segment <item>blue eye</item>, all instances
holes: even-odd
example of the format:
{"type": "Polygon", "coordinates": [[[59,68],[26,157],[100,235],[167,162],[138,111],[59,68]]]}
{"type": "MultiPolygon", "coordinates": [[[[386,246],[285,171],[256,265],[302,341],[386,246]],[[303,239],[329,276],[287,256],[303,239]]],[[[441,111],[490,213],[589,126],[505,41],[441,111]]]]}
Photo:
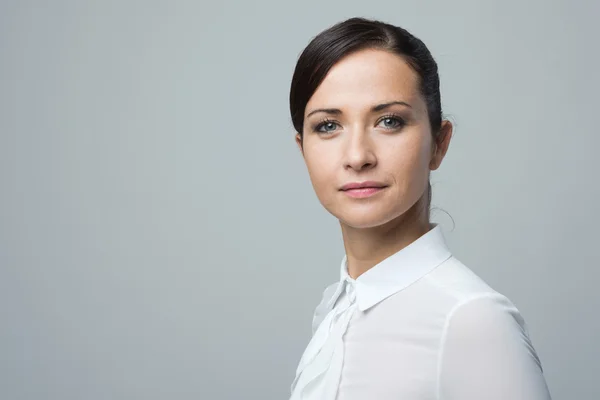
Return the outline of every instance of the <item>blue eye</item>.
{"type": "Polygon", "coordinates": [[[393,115],[387,115],[389,116],[385,116],[379,121],[381,122],[379,123],[384,122],[384,127],[387,129],[396,129],[401,127],[405,125],[405,123],[403,119],[395,116],[393,115]]]}
{"type": "Polygon", "coordinates": [[[336,126],[337,126],[337,123],[329,120],[325,120],[319,124],[313,129],[317,132],[324,133],[330,133],[334,131],[336,126]],[[326,128],[326,130],[322,130],[322,128],[326,128]]]}

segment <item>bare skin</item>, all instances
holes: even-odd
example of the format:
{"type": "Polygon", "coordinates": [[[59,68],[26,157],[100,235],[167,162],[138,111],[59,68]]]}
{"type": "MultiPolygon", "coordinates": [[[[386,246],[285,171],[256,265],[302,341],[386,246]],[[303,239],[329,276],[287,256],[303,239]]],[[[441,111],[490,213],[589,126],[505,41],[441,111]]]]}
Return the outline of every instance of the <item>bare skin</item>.
{"type": "Polygon", "coordinates": [[[304,158],[315,193],[323,206],[339,220],[348,262],[348,274],[355,279],[380,262],[405,247],[430,230],[427,209],[427,190],[430,172],[439,168],[448,148],[452,135],[452,123],[444,119],[437,141],[432,135],[425,101],[418,88],[418,76],[400,56],[378,49],[365,49],[347,56],[334,65],[309,101],[305,110],[303,135],[296,133],[296,142],[304,158]],[[340,189],[346,183],[377,180],[387,186],[368,198],[353,198],[340,189]],[[392,104],[374,111],[373,106],[400,101],[407,104],[392,104]],[[316,111],[320,109],[337,109],[338,112],[316,111]]]}

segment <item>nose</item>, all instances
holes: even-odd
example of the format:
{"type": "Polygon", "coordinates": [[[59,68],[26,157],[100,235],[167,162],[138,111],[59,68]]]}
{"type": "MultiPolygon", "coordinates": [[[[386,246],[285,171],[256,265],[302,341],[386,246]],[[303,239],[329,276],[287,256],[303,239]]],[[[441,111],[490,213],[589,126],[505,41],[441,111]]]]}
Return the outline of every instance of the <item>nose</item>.
{"type": "Polygon", "coordinates": [[[359,171],[371,168],[376,165],[377,161],[372,141],[369,137],[369,132],[358,130],[349,136],[346,153],[345,167],[346,169],[350,168],[359,171]]]}

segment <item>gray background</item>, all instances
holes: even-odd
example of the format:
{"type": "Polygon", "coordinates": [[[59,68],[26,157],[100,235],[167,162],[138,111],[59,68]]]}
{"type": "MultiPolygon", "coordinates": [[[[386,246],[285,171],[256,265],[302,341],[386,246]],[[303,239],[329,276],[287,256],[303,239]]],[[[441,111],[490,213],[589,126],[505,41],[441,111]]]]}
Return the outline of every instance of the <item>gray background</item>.
{"type": "Polygon", "coordinates": [[[309,339],[312,313],[325,286],[336,280],[343,251],[338,222],[319,205],[294,140],[288,109],[289,85],[296,59],[311,37],[332,24],[352,16],[374,17],[405,27],[425,41],[440,64],[443,109],[457,127],[442,169],[433,173],[433,221],[441,224],[454,255],[515,303],[525,317],[554,399],[600,399],[597,379],[599,350],[598,233],[600,195],[596,159],[600,59],[597,50],[599,5],[594,1],[408,1],[130,2],[55,2],[1,1],[0,16],[0,399],[285,399],[298,362],[309,339]]]}

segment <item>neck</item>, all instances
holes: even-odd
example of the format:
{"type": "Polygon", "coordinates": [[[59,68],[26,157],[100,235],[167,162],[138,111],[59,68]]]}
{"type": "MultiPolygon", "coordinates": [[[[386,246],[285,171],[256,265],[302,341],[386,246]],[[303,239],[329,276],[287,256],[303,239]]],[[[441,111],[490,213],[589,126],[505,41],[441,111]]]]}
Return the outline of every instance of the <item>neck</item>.
{"type": "Polygon", "coordinates": [[[422,212],[422,202],[426,200],[422,198],[404,214],[382,225],[368,228],[355,228],[340,222],[345,250],[347,258],[348,273],[351,278],[355,279],[388,257],[406,247],[431,229],[428,213],[422,212]]]}

